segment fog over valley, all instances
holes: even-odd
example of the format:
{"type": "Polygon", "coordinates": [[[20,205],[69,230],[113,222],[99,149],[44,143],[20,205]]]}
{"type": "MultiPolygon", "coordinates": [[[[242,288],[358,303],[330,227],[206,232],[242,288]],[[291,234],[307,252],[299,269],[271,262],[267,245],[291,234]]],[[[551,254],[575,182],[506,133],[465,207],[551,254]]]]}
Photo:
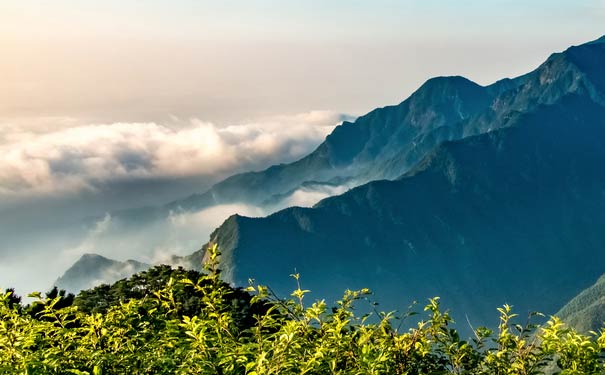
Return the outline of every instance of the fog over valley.
{"type": "Polygon", "coordinates": [[[182,120],[174,117],[167,123],[127,123],[74,125],[73,120],[50,119],[33,121],[31,126],[5,123],[0,134],[0,238],[0,284],[14,286],[21,290],[46,290],[59,275],[84,253],[96,253],[122,260],[133,258],[153,264],[170,255],[190,253],[207,241],[209,233],[234,213],[251,216],[262,216],[291,204],[310,205],[335,192],[303,190],[296,192],[289,201],[276,206],[259,207],[242,204],[221,205],[197,212],[174,212],[164,218],[139,226],[130,224],[128,228],[122,228],[112,215],[114,211],[147,206],[159,206],[194,193],[202,192],[221,179],[238,172],[263,169],[271,165],[296,160],[313,150],[337,124],[352,116],[326,111],[313,111],[308,113],[274,116],[249,123],[220,126],[196,119],[182,120]]]}

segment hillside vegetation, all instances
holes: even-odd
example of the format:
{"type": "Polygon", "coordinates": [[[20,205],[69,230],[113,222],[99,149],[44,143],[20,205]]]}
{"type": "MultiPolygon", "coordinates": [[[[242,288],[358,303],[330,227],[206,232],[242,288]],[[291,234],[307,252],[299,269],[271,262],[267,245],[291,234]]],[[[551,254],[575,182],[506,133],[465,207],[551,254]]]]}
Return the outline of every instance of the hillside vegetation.
{"type": "MultiPolygon", "coordinates": [[[[410,302],[438,295],[457,321],[469,321],[475,326],[492,324],[494,306],[511,303],[522,316],[535,309],[552,315],[603,273],[605,238],[605,168],[605,37],[551,55],[542,65],[520,77],[502,80],[484,87],[458,76],[431,78],[401,104],[380,108],[337,127],[316,150],[298,161],[228,178],[204,193],[148,210],[142,209],[111,215],[117,228],[149,228],[145,222],[170,213],[193,212],[221,204],[259,205],[272,212],[299,190],[320,191],[322,187],[337,195],[320,201],[312,207],[290,207],[265,217],[230,216],[209,238],[208,245],[171,263],[198,269],[207,247],[217,243],[223,252],[221,263],[223,279],[237,286],[246,286],[249,277],[271,287],[280,295],[288,295],[291,288],[287,275],[295,269],[305,276],[306,287],[330,305],[340,298],[341,290],[371,288],[385,310],[404,310],[410,302]]],[[[133,268],[115,261],[108,270],[101,260],[91,266],[90,256],[75,263],[55,285],[75,292],[85,285],[97,285],[102,278],[90,270],[97,267],[105,272],[133,268]]],[[[457,327],[464,337],[472,333],[466,324],[457,327]]]]}
{"type": "Polygon", "coordinates": [[[0,373],[5,374],[362,374],[542,374],[556,362],[561,374],[595,374],[605,372],[605,361],[599,356],[605,348],[605,332],[582,335],[567,327],[555,316],[540,328],[532,324],[532,313],[524,324],[517,324],[518,317],[506,305],[499,309],[500,321],[496,333],[484,328],[475,329],[473,338],[467,341],[459,336],[448,313],[440,310],[438,298],[431,299],[418,319],[412,311],[402,314],[377,312],[361,315],[355,310],[370,301],[370,290],[347,291],[337,305],[330,308],[322,301],[306,304],[306,291],[300,285],[298,275],[293,275],[297,286],[289,299],[278,299],[268,287],[253,285],[247,291],[232,288],[220,280],[216,247],[211,250],[205,273],[160,267],[121,282],[82,293],[68,307],[61,292],[45,298],[36,293],[37,302],[24,308],[10,290],[0,296],[0,373]],[[413,318],[416,322],[411,329],[401,328],[410,325],[413,318]]]}
{"type": "Polygon", "coordinates": [[[595,284],[584,290],[563,307],[556,315],[580,332],[588,332],[600,329],[605,321],[605,274],[599,278],[595,284]]]}

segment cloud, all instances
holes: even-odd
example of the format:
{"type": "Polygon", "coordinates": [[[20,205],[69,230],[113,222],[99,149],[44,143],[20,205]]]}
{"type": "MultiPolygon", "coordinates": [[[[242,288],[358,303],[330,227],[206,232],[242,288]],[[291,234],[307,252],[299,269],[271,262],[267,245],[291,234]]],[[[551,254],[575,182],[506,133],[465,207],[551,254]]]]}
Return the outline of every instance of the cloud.
{"type": "MultiPolygon", "coordinates": [[[[106,214],[87,229],[67,227],[53,230],[52,236],[37,233],[21,237],[23,242],[10,244],[11,254],[3,254],[0,250],[0,287],[12,286],[17,288],[20,293],[25,294],[33,290],[47,290],[55,279],[60,276],[84,254],[93,253],[121,261],[133,259],[149,264],[172,263],[172,255],[188,255],[202,247],[209,240],[211,232],[222,224],[225,219],[234,214],[252,217],[266,216],[287,206],[311,206],[326,197],[342,193],[349,189],[347,185],[331,185],[314,184],[303,186],[272,207],[260,207],[243,204],[218,205],[196,212],[172,212],[165,217],[139,225],[122,225],[119,218],[106,214]]],[[[121,268],[114,273],[108,273],[97,281],[110,281],[121,277],[131,270],[121,268]]]]}
{"type": "Polygon", "coordinates": [[[22,294],[32,290],[45,290],[84,253],[95,253],[117,260],[135,259],[147,263],[160,263],[173,255],[187,255],[198,249],[209,239],[209,235],[229,216],[236,213],[246,216],[264,216],[289,205],[309,206],[323,198],[340,192],[339,188],[306,186],[272,207],[257,207],[243,204],[221,205],[192,213],[174,212],[163,218],[144,225],[122,225],[119,218],[106,215],[90,227],[80,221],[81,217],[120,208],[143,195],[150,195],[149,201],[156,204],[180,193],[182,184],[191,180],[194,185],[214,174],[216,178],[242,170],[259,169],[273,164],[297,159],[315,148],[337,123],[350,118],[327,111],[316,111],[303,114],[267,117],[257,121],[222,127],[196,119],[184,121],[175,117],[165,123],[120,123],[93,125],[78,125],[78,121],[70,118],[47,118],[29,122],[14,122],[12,126],[0,126],[0,209],[10,229],[0,227],[0,286],[16,286],[22,294]],[[183,183],[153,186],[154,180],[163,179],[167,181],[179,181],[183,183]],[[41,222],[30,226],[32,220],[41,222]]]}
{"type": "Polygon", "coordinates": [[[106,214],[103,218],[96,222],[77,246],[63,250],[61,256],[73,259],[79,257],[84,254],[98,252],[98,246],[97,242],[106,235],[107,235],[111,227],[112,221],[111,215],[106,214]]]}
{"type": "Polygon", "coordinates": [[[304,114],[268,117],[255,122],[220,127],[215,124],[196,119],[185,121],[174,118],[168,123],[125,123],[73,125],[73,119],[61,119],[61,125],[44,127],[37,121],[35,126],[5,125],[0,132],[0,152],[3,156],[0,160],[0,196],[17,196],[27,194],[59,194],[66,191],[95,190],[109,182],[127,180],[226,175],[244,170],[263,168],[275,163],[287,162],[303,156],[317,146],[334,127],[347,117],[330,111],[314,111],[304,114]]]}
{"type": "Polygon", "coordinates": [[[164,218],[142,225],[124,227],[119,219],[107,214],[96,222],[81,239],[77,245],[61,251],[59,257],[67,259],[68,265],[74,262],[83,254],[94,253],[114,259],[121,260],[133,259],[152,264],[156,264],[169,259],[173,255],[187,255],[197,250],[209,240],[211,232],[219,226],[228,217],[234,214],[238,214],[246,216],[264,216],[270,212],[258,207],[242,204],[230,204],[214,206],[194,213],[172,212],[164,218]]]}
{"type": "Polygon", "coordinates": [[[280,209],[293,206],[304,207],[311,207],[323,199],[333,196],[342,194],[354,186],[349,184],[339,185],[324,185],[316,184],[312,186],[304,186],[296,190],[277,205],[280,209]]]}
{"type": "MultiPolygon", "coordinates": [[[[0,288],[16,287],[19,293],[26,294],[35,290],[45,291],[51,287],[52,283],[79,259],[84,254],[97,254],[120,261],[131,259],[150,264],[170,263],[172,255],[187,255],[201,248],[209,239],[210,233],[220,225],[229,215],[238,214],[248,216],[264,216],[270,212],[257,207],[241,204],[229,204],[216,206],[192,213],[173,212],[165,217],[143,225],[135,225],[123,226],[119,219],[107,214],[87,229],[69,227],[56,230],[52,234],[36,233],[22,236],[22,242],[10,244],[11,253],[5,254],[0,251],[0,288]]],[[[113,280],[117,277],[109,273],[102,280],[113,280]]],[[[119,274],[130,271],[125,268],[118,268],[119,274]]]]}
{"type": "Polygon", "coordinates": [[[268,215],[271,211],[255,206],[243,204],[228,204],[215,206],[196,212],[190,213],[181,212],[177,213],[173,212],[166,218],[166,224],[162,226],[164,232],[160,241],[153,244],[151,253],[147,253],[144,259],[148,262],[155,264],[167,262],[171,255],[187,255],[201,248],[210,238],[210,234],[217,228],[230,216],[236,214],[251,217],[259,217],[268,215]]]}

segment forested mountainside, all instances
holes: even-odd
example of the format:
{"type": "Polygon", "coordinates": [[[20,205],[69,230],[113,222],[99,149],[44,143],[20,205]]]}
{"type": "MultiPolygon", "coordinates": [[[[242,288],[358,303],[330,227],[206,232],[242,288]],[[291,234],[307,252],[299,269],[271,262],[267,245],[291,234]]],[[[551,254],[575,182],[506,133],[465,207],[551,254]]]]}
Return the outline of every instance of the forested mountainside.
{"type": "Polygon", "coordinates": [[[516,305],[521,311],[536,310],[551,314],[603,273],[605,236],[601,229],[605,224],[604,203],[605,172],[602,167],[605,156],[605,109],[603,105],[605,66],[605,40],[601,39],[552,56],[534,72],[519,79],[521,83],[501,94],[494,108],[468,123],[479,123],[493,119],[494,129],[484,134],[441,144],[411,170],[394,181],[375,181],[319,203],[313,208],[289,208],[265,218],[230,217],[213,235],[211,243],[218,243],[223,252],[223,267],[229,279],[240,285],[251,277],[285,292],[288,288],[287,277],[295,269],[303,275],[307,287],[320,296],[334,297],[332,291],[363,286],[381,290],[381,300],[398,307],[429,295],[441,295],[446,306],[456,306],[478,324],[486,324],[493,306],[504,301],[516,305]]]}
{"type": "Polygon", "coordinates": [[[587,333],[591,331],[597,332],[603,328],[605,324],[605,275],[602,275],[595,283],[581,292],[555,314],[568,324],[576,329],[580,332],[587,333]]]}
{"type": "MultiPolygon", "coordinates": [[[[382,303],[394,308],[404,308],[414,300],[423,300],[432,295],[442,295],[444,304],[467,314],[474,324],[496,324],[488,321],[494,306],[507,302],[521,308],[553,313],[602,274],[603,185],[605,77],[605,38],[552,55],[534,71],[515,79],[506,79],[484,88],[460,77],[444,77],[430,80],[399,106],[385,107],[337,128],[314,153],[297,163],[228,179],[222,187],[240,179],[259,201],[276,192],[267,187],[288,180],[286,170],[307,181],[306,171],[289,168],[307,163],[308,170],[324,171],[316,165],[329,165],[329,171],[354,170],[357,177],[391,179],[372,181],[339,196],[320,201],[314,208],[289,208],[265,218],[231,217],[211,235],[211,243],[219,243],[225,278],[242,286],[251,278],[271,284],[276,291],[288,294],[291,287],[288,277],[296,268],[315,298],[335,298],[338,290],[365,286],[379,291],[382,303]]],[[[205,249],[177,261],[190,267],[199,267],[205,249]]],[[[328,175],[330,183],[340,183],[348,179],[340,172],[328,175]]],[[[221,196],[217,189],[207,196],[221,196]]]]}

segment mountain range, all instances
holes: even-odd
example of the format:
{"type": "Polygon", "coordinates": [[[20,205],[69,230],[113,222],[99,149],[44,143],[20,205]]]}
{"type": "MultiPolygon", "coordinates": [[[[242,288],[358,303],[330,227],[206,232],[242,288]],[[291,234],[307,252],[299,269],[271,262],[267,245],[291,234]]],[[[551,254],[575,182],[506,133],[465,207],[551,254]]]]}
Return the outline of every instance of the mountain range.
{"type": "Polygon", "coordinates": [[[263,171],[238,174],[228,178],[201,194],[195,194],[160,207],[119,212],[118,215],[139,217],[174,210],[195,211],[218,204],[241,202],[260,205],[274,202],[290,195],[306,183],[355,186],[374,180],[393,179],[410,170],[438,145],[444,141],[455,140],[490,131],[506,125],[510,114],[517,112],[528,112],[537,106],[552,104],[569,92],[582,92],[601,104],[605,103],[605,98],[598,87],[603,85],[599,63],[586,53],[604,43],[602,39],[553,55],[534,72],[514,79],[503,79],[485,88],[463,77],[439,77],[430,79],[401,104],[376,109],[352,122],[346,121],[336,128],[316,150],[296,162],[273,166],[263,171]]]}
{"type": "Polygon", "coordinates": [[[151,265],[133,260],[128,260],[123,262],[114,260],[95,254],[83,254],[75,264],[66,271],[64,275],[55,281],[55,285],[60,289],[76,292],[85,289],[89,289],[101,284],[111,284],[121,279],[127,278],[134,274],[145,270],[151,267],[151,265]]]}
{"type": "MultiPolygon", "coordinates": [[[[207,191],[157,208],[149,208],[117,214],[129,220],[163,214],[169,210],[195,211],[218,204],[236,202],[276,206],[293,192],[306,186],[347,186],[347,192],[321,201],[311,208],[290,207],[263,218],[230,217],[212,234],[209,244],[217,243],[222,251],[221,264],[226,280],[242,286],[250,278],[270,285],[278,294],[287,295],[295,285],[288,280],[291,273],[300,272],[304,288],[312,290],[311,298],[336,299],[344,289],[370,287],[388,311],[439,294],[445,306],[467,314],[457,321],[467,320],[473,325],[493,325],[494,308],[504,303],[512,304],[522,314],[534,309],[551,315],[605,272],[605,236],[601,229],[605,224],[605,95],[605,37],[552,55],[533,72],[513,79],[505,79],[484,87],[461,77],[432,78],[400,105],[381,108],[337,127],[315,151],[297,162],[230,177],[207,191]]],[[[187,257],[191,267],[198,267],[206,247],[187,257]]]]}

